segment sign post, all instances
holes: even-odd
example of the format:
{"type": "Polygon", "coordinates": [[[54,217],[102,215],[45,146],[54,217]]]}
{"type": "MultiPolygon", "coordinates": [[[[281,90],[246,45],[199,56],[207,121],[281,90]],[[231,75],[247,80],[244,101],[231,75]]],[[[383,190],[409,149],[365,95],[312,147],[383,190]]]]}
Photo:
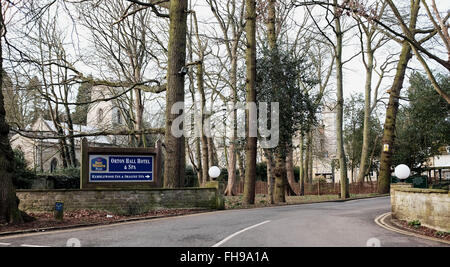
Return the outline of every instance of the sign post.
{"type": "Polygon", "coordinates": [[[54,215],[55,219],[62,221],[64,216],[64,203],[62,202],[55,202],[55,208],[54,215]]]}
{"type": "Polygon", "coordinates": [[[161,142],[158,141],[155,148],[118,148],[96,147],[89,147],[85,138],[82,142],[82,157],[81,178],[80,189],[93,188],[149,188],[160,187],[159,176],[161,171],[160,161],[161,163],[161,142]]]}

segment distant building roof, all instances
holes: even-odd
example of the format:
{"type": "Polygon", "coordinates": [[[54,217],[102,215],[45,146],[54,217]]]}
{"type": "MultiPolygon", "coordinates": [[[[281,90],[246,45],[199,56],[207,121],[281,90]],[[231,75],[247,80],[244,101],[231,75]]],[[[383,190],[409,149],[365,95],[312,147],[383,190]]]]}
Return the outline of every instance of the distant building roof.
{"type": "MultiPolygon", "coordinates": [[[[54,122],[50,120],[45,120],[42,118],[38,118],[35,123],[26,127],[26,130],[38,131],[49,132],[57,132],[57,128],[54,122]]],[[[73,124],[74,134],[84,134],[97,133],[102,130],[91,126],[82,125],[78,124],[73,124]]],[[[107,136],[102,135],[98,136],[85,136],[89,143],[106,144],[112,144],[112,142],[107,136]]],[[[69,128],[67,123],[60,123],[65,135],[69,135],[69,128]]],[[[56,143],[59,141],[56,139],[46,139],[46,142],[52,143],[56,143]]]]}

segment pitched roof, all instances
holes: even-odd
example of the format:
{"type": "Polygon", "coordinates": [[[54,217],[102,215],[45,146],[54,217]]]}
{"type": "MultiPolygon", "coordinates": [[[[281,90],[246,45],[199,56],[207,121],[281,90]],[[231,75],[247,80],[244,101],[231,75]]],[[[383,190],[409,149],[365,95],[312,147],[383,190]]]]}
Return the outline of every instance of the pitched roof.
{"type": "MultiPolygon", "coordinates": [[[[53,121],[49,120],[45,120],[41,118],[37,118],[39,119],[31,126],[27,126],[27,129],[30,129],[34,131],[38,131],[57,132],[57,128],[53,121]]],[[[94,133],[101,131],[102,130],[94,127],[78,124],[73,124],[74,134],[81,134],[81,133],[85,134],[94,133]]],[[[98,136],[86,136],[88,142],[92,143],[105,144],[112,144],[111,140],[107,136],[102,135],[98,136]]],[[[69,135],[69,128],[67,123],[61,123],[61,126],[64,131],[64,135],[69,135]]],[[[56,143],[59,141],[56,139],[47,139],[47,142],[56,143]]]]}

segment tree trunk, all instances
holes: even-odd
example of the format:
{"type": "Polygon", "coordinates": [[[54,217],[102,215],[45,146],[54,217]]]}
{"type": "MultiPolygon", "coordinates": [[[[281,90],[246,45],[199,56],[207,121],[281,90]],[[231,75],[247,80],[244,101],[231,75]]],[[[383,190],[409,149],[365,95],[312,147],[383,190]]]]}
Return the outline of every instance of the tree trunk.
{"type": "Polygon", "coordinates": [[[304,188],[305,178],[303,158],[304,158],[303,148],[304,144],[304,136],[302,131],[300,134],[300,143],[299,148],[300,152],[299,161],[299,170],[300,168],[299,175],[299,194],[300,196],[304,196],[304,188]]]}
{"type": "MultiPolygon", "coordinates": [[[[285,196],[287,183],[286,172],[286,157],[287,153],[286,146],[284,140],[280,140],[279,146],[274,154],[275,158],[275,167],[274,171],[275,181],[275,186],[274,199],[275,203],[285,202],[285,196]]],[[[276,0],[269,0],[268,5],[267,36],[268,34],[269,47],[275,57],[271,60],[275,61],[275,65],[279,61],[278,57],[276,53],[277,49],[277,45],[276,40],[277,40],[276,31],[276,0]]],[[[272,86],[273,91],[281,90],[276,83],[273,83],[272,86]]]]}
{"type": "Polygon", "coordinates": [[[380,136],[376,136],[375,140],[374,140],[372,149],[368,163],[368,168],[367,166],[366,171],[365,176],[366,174],[368,181],[369,179],[371,183],[372,181],[372,177],[370,176],[370,172],[372,168],[373,164],[373,162],[375,154],[375,150],[376,150],[379,137],[380,136]]]}
{"type": "MultiPolygon", "coordinates": [[[[237,160],[236,145],[237,137],[236,139],[237,132],[236,128],[237,118],[237,113],[236,109],[233,108],[233,127],[231,141],[228,153],[229,153],[228,164],[228,176],[227,187],[225,193],[226,195],[231,196],[235,195],[234,189],[234,185],[236,181],[236,164],[237,160]]],[[[235,103],[237,99],[237,93],[236,88],[233,88],[233,103],[235,103]]]]}
{"type": "Polygon", "coordinates": [[[216,166],[218,165],[217,158],[215,155],[215,148],[214,141],[213,137],[209,137],[207,138],[208,150],[208,157],[209,167],[216,166]]]}
{"type": "Polygon", "coordinates": [[[24,221],[18,208],[18,203],[14,187],[12,182],[14,167],[14,156],[10,145],[8,136],[9,132],[9,127],[6,121],[6,114],[4,106],[3,89],[3,71],[2,42],[2,38],[5,31],[3,17],[2,5],[0,5],[0,224],[5,223],[20,223],[24,221]]]}
{"type": "Polygon", "coordinates": [[[311,141],[310,136],[310,132],[307,132],[306,141],[306,146],[305,153],[306,153],[304,162],[303,163],[304,169],[303,167],[304,173],[304,180],[309,184],[311,183],[309,173],[310,175],[309,168],[309,163],[310,151],[311,141]]]}
{"type": "Polygon", "coordinates": [[[202,164],[201,147],[201,140],[200,138],[196,138],[196,157],[198,161],[198,169],[199,169],[197,174],[198,178],[198,185],[199,187],[202,186],[204,180],[202,164]]]}
{"type": "Polygon", "coordinates": [[[354,182],[354,166],[352,162],[350,166],[351,168],[351,180],[353,184],[354,182]]]}
{"type": "Polygon", "coordinates": [[[229,152],[228,169],[228,174],[227,187],[225,191],[225,195],[231,196],[235,195],[234,190],[234,186],[236,179],[236,161],[235,144],[231,142],[229,149],[228,154],[229,152]]]}
{"type": "Polygon", "coordinates": [[[276,0],[268,0],[268,13],[267,32],[269,44],[269,46],[271,50],[275,50],[277,45],[276,42],[277,38],[276,34],[276,30],[275,26],[276,22],[276,10],[275,3],[276,5],[276,0]]]}
{"type": "Polygon", "coordinates": [[[274,178],[274,174],[273,157],[270,149],[265,149],[266,155],[267,176],[268,194],[268,200],[270,204],[274,204],[274,184],[275,180],[274,178]]]}
{"type": "Polygon", "coordinates": [[[397,65],[397,69],[395,79],[390,91],[390,95],[386,115],[382,143],[383,146],[380,159],[380,169],[378,181],[378,193],[383,194],[389,193],[390,187],[391,167],[393,150],[392,149],[395,139],[395,127],[396,119],[399,103],[399,98],[403,83],[408,63],[412,56],[410,44],[404,41],[402,47],[402,51],[397,65]]]}
{"type": "Polygon", "coordinates": [[[314,175],[313,170],[313,145],[314,140],[313,131],[310,131],[309,135],[310,141],[309,152],[308,150],[309,155],[309,159],[307,165],[308,163],[308,171],[309,183],[312,184],[313,182],[314,175]]]}
{"type": "Polygon", "coordinates": [[[287,190],[289,195],[296,195],[294,188],[295,188],[295,177],[294,173],[293,154],[293,150],[292,146],[288,146],[287,151],[286,164],[286,168],[287,176],[288,186],[287,190]]]}
{"type": "MultiPolygon", "coordinates": [[[[255,89],[256,81],[256,4],[255,0],[246,0],[246,39],[247,43],[246,56],[246,99],[247,103],[256,103],[256,87],[255,89]]],[[[246,150],[246,163],[245,178],[243,202],[246,204],[254,204],[255,200],[256,165],[257,149],[257,137],[250,137],[250,112],[247,111],[246,122],[246,135],[247,139],[246,150]]]]}
{"type": "MultiPolygon", "coordinates": [[[[200,109],[201,115],[201,134],[202,156],[201,160],[202,162],[202,175],[203,179],[202,184],[203,185],[209,180],[209,176],[208,172],[210,167],[211,167],[209,158],[210,154],[209,148],[208,139],[205,133],[205,122],[207,118],[207,115],[205,111],[206,105],[206,98],[204,90],[203,66],[203,63],[199,63],[201,64],[197,64],[197,87],[200,94],[201,100],[200,106],[201,110],[200,109]]],[[[204,59],[200,56],[202,61],[204,59]]]]}
{"type": "Polygon", "coordinates": [[[167,86],[166,97],[166,121],[165,144],[166,150],[164,172],[164,188],[174,188],[178,187],[184,183],[185,169],[185,140],[184,135],[180,137],[176,137],[172,135],[171,127],[173,122],[180,114],[172,114],[171,111],[173,105],[178,102],[184,102],[184,75],[180,72],[186,63],[186,43],[187,21],[187,5],[188,1],[180,0],[170,0],[170,26],[169,33],[168,56],[167,86]]]}
{"type": "MultiPolygon", "coordinates": [[[[237,156],[235,146],[236,148],[236,136],[234,131],[231,141],[228,153],[229,153],[228,164],[228,170],[227,168],[228,174],[227,187],[225,191],[225,195],[231,196],[235,195],[234,190],[234,185],[236,181],[236,163],[237,159],[236,158],[237,156]]],[[[233,111],[234,115],[236,114],[233,111]]]]}
{"type": "Polygon", "coordinates": [[[368,40],[367,45],[367,55],[368,57],[366,69],[365,97],[364,115],[363,136],[363,143],[361,152],[360,165],[359,172],[358,173],[357,182],[361,184],[363,183],[366,172],[370,147],[369,146],[370,142],[369,137],[371,125],[370,123],[371,111],[371,95],[373,67],[374,58],[373,51],[371,47],[370,40],[368,40]]]}
{"type": "MultiPolygon", "coordinates": [[[[402,49],[398,63],[393,85],[390,90],[390,95],[386,115],[382,143],[383,146],[380,159],[380,170],[377,185],[378,183],[377,189],[378,193],[382,194],[389,193],[390,189],[390,183],[392,159],[393,150],[392,149],[395,139],[395,127],[396,119],[399,103],[399,99],[408,63],[412,56],[410,44],[406,41],[402,41],[402,49]]],[[[416,31],[416,24],[421,1],[416,1],[411,1],[410,12],[411,16],[409,25],[409,29],[412,33],[416,31]]]]}
{"type": "Polygon", "coordinates": [[[239,169],[239,180],[243,182],[245,182],[245,173],[244,160],[242,156],[241,151],[237,151],[237,161],[239,169]]]}
{"type": "MultiPolygon", "coordinates": [[[[139,89],[135,89],[135,95],[134,104],[136,111],[136,115],[134,129],[138,132],[142,130],[143,120],[143,116],[144,106],[142,105],[142,101],[141,90],[139,89]]],[[[144,143],[145,143],[143,139],[145,138],[144,134],[140,134],[142,135],[136,135],[136,146],[138,147],[143,146],[145,147],[144,143]]],[[[136,82],[141,82],[140,79],[136,79],[135,83],[136,82]]]]}
{"type": "Polygon", "coordinates": [[[234,107],[237,102],[237,42],[233,47],[232,57],[231,62],[231,74],[230,80],[233,92],[232,94],[233,110],[233,124],[232,135],[230,143],[229,151],[228,170],[228,179],[227,188],[225,193],[230,196],[234,194],[233,190],[236,179],[236,152],[237,130],[237,112],[234,107]]]}
{"type": "MultiPolygon", "coordinates": [[[[336,16],[335,19],[336,46],[335,49],[336,64],[337,94],[337,112],[336,121],[337,143],[337,154],[339,161],[340,170],[341,190],[341,198],[349,198],[348,186],[347,167],[345,153],[344,149],[343,128],[343,109],[344,105],[343,92],[342,52],[343,40],[343,33],[341,29],[341,24],[340,17],[336,16]]],[[[335,14],[339,13],[338,12],[337,7],[337,0],[333,1],[335,8],[335,14]]]]}
{"type": "MultiPolygon", "coordinates": [[[[202,160],[202,140],[201,136],[195,138],[196,152],[196,156],[198,169],[197,173],[198,187],[200,187],[203,185],[206,178],[204,172],[202,160]]],[[[193,25],[193,15],[190,18],[190,28],[188,36],[189,44],[188,48],[188,52],[189,61],[193,63],[193,45],[192,41],[193,25]]],[[[190,87],[189,87],[193,103],[196,111],[197,109],[197,102],[195,94],[194,77],[192,70],[191,72],[188,72],[189,82],[190,87]]],[[[197,114],[194,114],[194,124],[195,122],[197,114]]],[[[199,83],[199,80],[197,76],[197,83],[199,83]]],[[[191,10],[191,1],[189,7],[191,10]]],[[[203,125],[203,121],[201,121],[201,125],[203,125]]],[[[203,133],[203,129],[201,129],[201,133],[203,133]]]]}
{"type": "MultiPolygon", "coordinates": [[[[75,148],[75,138],[73,137],[74,133],[72,117],[69,106],[66,104],[64,104],[67,118],[68,132],[70,136],[69,139],[69,152],[71,165],[72,167],[76,167],[77,166],[77,162],[75,148]]],[[[66,98],[65,101],[67,104],[68,100],[67,102],[68,89],[65,89],[66,98]]]]}
{"type": "Polygon", "coordinates": [[[275,182],[274,199],[275,203],[281,203],[286,202],[285,195],[286,177],[285,179],[286,173],[286,163],[284,159],[285,154],[285,149],[279,146],[276,153],[275,154],[275,168],[274,170],[275,182]]]}

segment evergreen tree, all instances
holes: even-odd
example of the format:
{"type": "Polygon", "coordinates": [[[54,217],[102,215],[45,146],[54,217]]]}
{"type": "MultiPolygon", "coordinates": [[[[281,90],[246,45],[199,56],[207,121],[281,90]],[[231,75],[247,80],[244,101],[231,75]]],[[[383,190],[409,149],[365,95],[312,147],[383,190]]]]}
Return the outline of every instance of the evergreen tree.
{"type": "Polygon", "coordinates": [[[47,112],[45,108],[45,103],[42,98],[41,89],[42,91],[42,85],[38,77],[34,76],[28,83],[26,86],[26,92],[28,96],[32,99],[32,106],[30,112],[30,116],[25,117],[25,125],[27,125],[33,123],[41,116],[44,118],[48,117],[47,112]]]}
{"type": "MultiPolygon", "coordinates": [[[[72,116],[73,123],[76,124],[81,124],[85,125],[87,122],[87,116],[89,107],[90,106],[86,104],[76,105],[75,111],[72,116]]],[[[76,103],[85,103],[90,101],[91,97],[91,93],[93,85],[89,83],[84,83],[79,87],[76,99],[76,103]]]]}
{"type": "Polygon", "coordinates": [[[18,95],[11,78],[6,71],[2,69],[2,83],[3,81],[2,91],[4,98],[4,106],[6,113],[6,120],[8,124],[14,127],[23,127],[23,119],[19,107],[18,95]]]}
{"type": "MultiPolygon", "coordinates": [[[[396,130],[396,140],[394,145],[393,166],[400,164],[405,164],[412,168],[420,168],[425,166],[428,158],[440,153],[440,148],[450,144],[450,105],[435,91],[431,82],[422,74],[415,72],[410,79],[410,86],[407,93],[409,101],[409,105],[402,107],[399,111],[396,130]]],[[[436,75],[440,87],[448,93],[450,92],[450,76],[436,75]]]]}

